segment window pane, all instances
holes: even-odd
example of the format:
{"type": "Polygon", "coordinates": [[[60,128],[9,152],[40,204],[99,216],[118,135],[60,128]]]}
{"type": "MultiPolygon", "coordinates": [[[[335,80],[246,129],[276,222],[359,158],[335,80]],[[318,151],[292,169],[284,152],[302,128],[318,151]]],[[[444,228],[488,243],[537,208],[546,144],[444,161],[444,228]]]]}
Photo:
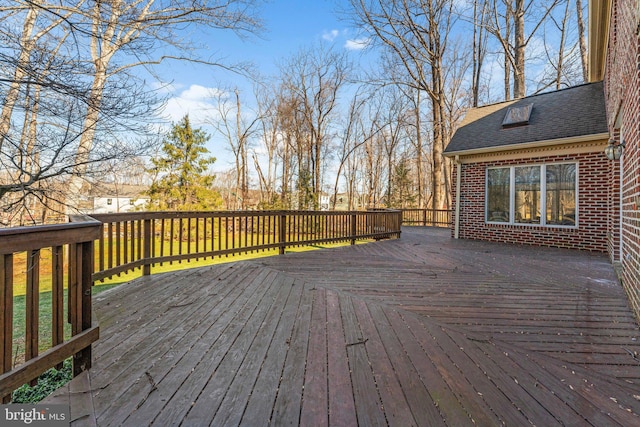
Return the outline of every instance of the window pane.
{"type": "Polygon", "coordinates": [[[540,223],[540,166],[532,166],[528,167],[515,167],[515,223],[540,223]]]}
{"type": "Polygon", "coordinates": [[[546,223],[550,225],[575,225],[576,215],[576,164],[562,164],[560,165],[549,165],[546,169],[546,223]]]}
{"type": "Polygon", "coordinates": [[[488,169],[487,197],[487,203],[486,220],[492,222],[509,222],[509,208],[510,176],[510,168],[502,168],[498,169],[488,169]]]}

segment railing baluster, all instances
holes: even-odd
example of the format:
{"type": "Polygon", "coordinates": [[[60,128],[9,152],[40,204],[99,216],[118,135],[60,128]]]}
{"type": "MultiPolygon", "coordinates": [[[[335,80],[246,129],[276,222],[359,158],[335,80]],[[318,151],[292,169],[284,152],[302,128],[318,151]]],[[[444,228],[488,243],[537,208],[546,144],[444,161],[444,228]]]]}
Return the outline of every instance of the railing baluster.
{"type": "Polygon", "coordinates": [[[143,259],[145,260],[143,266],[143,275],[150,275],[151,271],[151,250],[152,228],[152,219],[144,219],[144,250],[143,259]]]}
{"type": "MultiPolygon", "coordinates": [[[[12,369],[13,355],[13,260],[13,254],[0,255],[0,302],[2,310],[0,312],[0,326],[2,329],[2,338],[0,341],[0,374],[8,372],[12,369]]],[[[11,398],[10,394],[5,396],[0,396],[2,403],[10,403],[11,398]]]]}
{"type": "Polygon", "coordinates": [[[108,246],[107,248],[108,252],[108,264],[109,268],[113,268],[114,267],[113,262],[113,249],[114,251],[113,244],[113,223],[110,222],[108,225],[108,236],[107,234],[108,246]]]}
{"type": "MultiPolygon", "coordinates": [[[[200,242],[201,238],[200,231],[200,218],[196,217],[196,237],[195,235],[196,243],[196,253],[200,253],[200,242]]],[[[196,260],[198,260],[201,258],[197,257],[196,260]]]]}
{"type": "Polygon", "coordinates": [[[125,264],[130,262],[129,255],[128,245],[129,237],[129,221],[124,221],[123,224],[123,256],[124,262],[125,264]]]}
{"type": "Polygon", "coordinates": [[[121,222],[119,221],[115,223],[115,227],[116,239],[115,237],[116,246],[115,250],[116,256],[116,266],[120,266],[121,264],[121,253],[122,249],[121,242],[121,222]]]}
{"type": "MultiPolygon", "coordinates": [[[[62,343],[64,340],[64,284],[63,280],[64,256],[64,251],[63,246],[56,246],[52,248],[52,290],[51,294],[52,304],[52,347],[62,343]]],[[[58,364],[56,369],[61,369],[63,364],[58,364]]]]}
{"type": "MultiPolygon", "coordinates": [[[[38,356],[39,344],[39,266],[40,250],[32,250],[27,252],[26,297],[26,327],[25,350],[25,360],[29,360],[38,356]]],[[[31,386],[35,385],[37,381],[32,379],[31,386]]]]}
{"type": "Polygon", "coordinates": [[[105,242],[104,235],[106,227],[106,224],[102,223],[100,230],[99,247],[99,270],[101,271],[105,270],[105,242]]]}
{"type": "MultiPolygon", "coordinates": [[[[169,247],[169,253],[170,257],[172,257],[174,253],[174,241],[175,243],[174,234],[175,236],[174,229],[174,224],[175,220],[174,218],[170,218],[170,226],[169,247]]],[[[173,259],[171,259],[170,264],[171,266],[173,263],[173,259]]]]}

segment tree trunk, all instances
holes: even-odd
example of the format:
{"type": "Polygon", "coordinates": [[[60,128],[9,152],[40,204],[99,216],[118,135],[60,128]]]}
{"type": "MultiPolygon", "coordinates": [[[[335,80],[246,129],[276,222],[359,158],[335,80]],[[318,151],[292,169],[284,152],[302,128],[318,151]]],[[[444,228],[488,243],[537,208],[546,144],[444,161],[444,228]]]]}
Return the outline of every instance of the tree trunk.
{"type": "Polygon", "coordinates": [[[12,114],[19,95],[19,90],[26,75],[26,71],[30,62],[30,55],[36,42],[32,36],[33,31],[38,14],[38,9],[39,1],[34,1],[33,7],[30,7],[24,22],[20,42],[21,51],[14,70],[13,79],[10,85],[4,100],[2,111],[0,114],[0,149],[1,151],[6,136],[9,132],[12,114]]]}
{"type": "Polygon", "coordinates": [[[423,181],[423,148],[422,135],[421,104],[421,91],[417,89],[417,95],[415,112],[416,128],[416,141],[415,145],[416,151],[416,165],[417,181],[418,203],[419,208],[424,208],[423,181]]]}
{"type": "Polygon", "coordinates": [[[583,15],[582,0],[576,0],[577,22],[579,43],[581,59],[583,79],[584,82],[588,82],[588,55],[587,44],[585,34],[585,28],[583,15]]]}
{"type": "Polygon", "coordinates": [[[524,97],[526,94],[525,81],[525,26],[524,16],[525,6],[525,0],[515,0],[516,7],[514,14],[514,32],[515,50],[514,54],[515,64],[513,72],[514,72],[514,88],[513,92],[516,99],[524,97]]]}

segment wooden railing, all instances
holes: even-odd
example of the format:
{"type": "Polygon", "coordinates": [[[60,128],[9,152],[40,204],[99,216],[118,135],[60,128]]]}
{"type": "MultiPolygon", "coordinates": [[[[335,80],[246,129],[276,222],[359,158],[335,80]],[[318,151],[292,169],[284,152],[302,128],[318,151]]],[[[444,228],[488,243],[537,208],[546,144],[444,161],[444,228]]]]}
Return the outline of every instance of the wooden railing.
{"type": "Polygon", "coordinates": [[[145,275],[150,274],[152,265],[202,258],[277,249],[282,254],[289,247],[344,241],[354,244],[357,240],[399,237],[402,223],[401,211],[371,212],[312,212],[290,211],[222,212],[157,212],[108,214],[77,218],[68,224],[0,229],[0,397],[3,403],[9,402],[11,392],[25,383],[32,382],[43,372],[72,356],[74,376],[91,367],[91,344],[99,338],[99,328],[92,315],[91,288],[93,282],[140,267],[145,275]],[[24,335],[14,337],[15,287],[26,288],[25,303],[24,335]],[[51,319],[47,324],[41,324],[42,291],[51,287],[51,319]],[[50,330],[51,344],[44,343],[45,330],[50,330]],[[23,338],[25,350],[18,350],[18,346],[23,338]],[[68,293],[67,304],[63,301],[66,287],[68,293]],[[65,319],[71,326],[65,329],[65,319]]]}
{"type": "Polygon", "coordinates": [[[9,403],[11,392],[25,383],[32,381],[49,368],[60,365],[65,359],[73,356],[73,370],[76,375],[91,367],[91,344],[99,338],[99,327],[92,323],[91,292],[93,267],[94,241],[99,238],[101,227],[99,222],[82,217],[79,223],[0,229],[0,326],[1,330],[0,349],[0,395],[3,403],[9,403]],[[24,350],[14,349],[14,340],[21,341],[22,337],[14,337],[14,310],[15,306],[14,289],[18,286],[25,286],[24,350]],[[51,317],[48,325],[41,325],[41,285],[51,286],[51,317]],[[50,330],[51,340],[50,346],[41,339],[44,330],[50,330]],[[70,337],[65,340],[65,320],[71,324],[70,337]],[[68,294],[66,311],[64,301],[64,290],[66,286],[68,294]],[[44,264],[44,258],[50,258],[51,263],[44,264]]]}
{"type": "Polygon", "coordinates": [[[106,214],[97,214],[92,217],[103,223],[97,247],[97,257],[94,280],[100,280],[141,267],[144,276],[150,274],[151,266],[188,260],[277,249],[281,255],[290,247],[345,241],[355,244],[356,240],[399,237],[402,219],[400,211],[386,210],[374,212],[265,211],[185,212],[157,212],[106,214]]]}
{"type": "Polygon", "coordinates": [[[447,227],[451,226],[452,216],[452,211],[444,209],[440,210],[428,209],[419,209],[401,209],[403,225],[412,226],[424,226],[447,227]]]}

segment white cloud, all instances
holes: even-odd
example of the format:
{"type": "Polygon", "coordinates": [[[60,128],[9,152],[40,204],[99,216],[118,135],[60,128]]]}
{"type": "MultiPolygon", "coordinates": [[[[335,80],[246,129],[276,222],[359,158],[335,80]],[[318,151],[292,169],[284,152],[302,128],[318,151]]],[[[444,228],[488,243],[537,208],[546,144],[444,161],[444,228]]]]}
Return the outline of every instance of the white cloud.
{"type": "Polygon", "coordinates": [[[178,122],[183,117],[188,114],[193,125],[199,126],[209,122],[215,113],[216,99],[226,93],[216,88],[210,88],[198,85],[191,85],[190,87],[177,94],[169,98],[163,111],[163,119],[173,122],[178,122]]]}
{"type": "Polygon", "coordinates": [[[336,29],[335,29],[328,31],[324,31],[322,35],[322,38],[330,42],[334,41],[339,35],[339,31],[336,29]]]}
{"type": "Polygon", "coordinates": [[[370,38],[360,38],[356,39],[350,39],[346,41],[344,47],[349,50],[361,50],[365,48],[369,45],[370,42],[370,38]]]}

